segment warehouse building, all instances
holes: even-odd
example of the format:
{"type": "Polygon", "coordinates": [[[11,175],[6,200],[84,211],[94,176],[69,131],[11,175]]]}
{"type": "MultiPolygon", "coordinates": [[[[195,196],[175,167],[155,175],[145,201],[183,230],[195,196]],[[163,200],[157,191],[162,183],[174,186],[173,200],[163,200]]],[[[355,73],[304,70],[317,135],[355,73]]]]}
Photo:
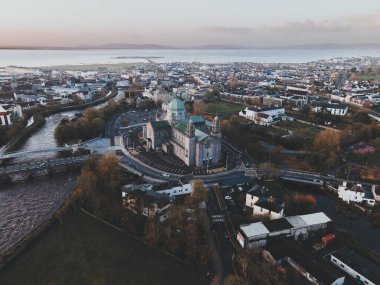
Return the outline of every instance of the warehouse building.
{"type": "Polygon", "coordinates": [[[266,245],[268,240],[280,238],[287,238],[291,237],[296,240],[305,240],[319,233],[323,233],[326,231],[327,227],[332,221],[327,215],[322,212],[305,215],[287,217],[273,220],[241,225],[237,235],[237,239],[243,248],[249,248],[262,247],[266,245]]]}

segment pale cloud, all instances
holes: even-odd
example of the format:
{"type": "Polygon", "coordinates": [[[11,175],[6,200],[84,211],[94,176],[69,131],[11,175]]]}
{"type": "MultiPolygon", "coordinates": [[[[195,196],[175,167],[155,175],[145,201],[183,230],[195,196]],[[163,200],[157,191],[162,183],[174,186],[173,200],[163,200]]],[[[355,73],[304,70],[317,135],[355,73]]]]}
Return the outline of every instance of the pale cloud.
{"type": "Polygon", "coordinates": [[[315,20],[289,21],[283,21],[277,24],[269,25],[259,25],[254,27],[244,26],[237,27],[221,26],[214,26],[202,27],[197,30],[202,33],[202,38],[211,40],[215,42],[242,44],[256,46],[282,46],[298,44],[337,43],[363,43],[368,42],[380,43],[380,9],[370,14],[340,17],[335,19],[315,20]]]}

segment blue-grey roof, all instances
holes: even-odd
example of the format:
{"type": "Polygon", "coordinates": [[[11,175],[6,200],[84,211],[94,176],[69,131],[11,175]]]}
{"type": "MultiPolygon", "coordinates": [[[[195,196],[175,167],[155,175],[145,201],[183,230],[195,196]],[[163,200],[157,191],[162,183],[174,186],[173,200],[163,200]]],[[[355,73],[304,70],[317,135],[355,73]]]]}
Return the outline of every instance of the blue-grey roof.
{"type": "Polygon", "coordinates": [[[182,100],[178,98],[174,98],[169,104],[169,108],[172,110],[185,110],[185,106],[183,101],[182,100]]]}

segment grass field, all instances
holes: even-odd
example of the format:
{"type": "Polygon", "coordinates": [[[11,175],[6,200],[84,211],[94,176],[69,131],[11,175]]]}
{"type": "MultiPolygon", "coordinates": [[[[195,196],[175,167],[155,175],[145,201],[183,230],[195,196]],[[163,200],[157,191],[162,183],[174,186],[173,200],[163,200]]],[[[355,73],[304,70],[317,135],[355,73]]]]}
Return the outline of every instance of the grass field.
{"type": "Polygon", "coordinates": [[[0,284],[4,285],[19,284],[68,284],[72,285],[77,284],[129,284],[133,285],[156,284],[208,284],[202,274],[180,261],[144,244],[127,234],[119,232],[89,217],[81,212],[70,216],[61,224],[57,223],[52,226],[0,272],[0,284]]]}
{"type": "Polygon", "coordinates": [[[243,109],[244,109],[244,105],[222,101],[216,101],[218,102],[213,102],[202,104],[202,112],[223,115],[227,115],[236,114],[243,109]]]}
{"type": "Polygon", "coordinates": [[[283,121],[278,124],[279,127],[286,129],[292,132],[296,135],[303,137],[306,139],[312,140],[315,138],[314,137],[323,129],[318,127],[309,125],[296,121],[283,121]]]}

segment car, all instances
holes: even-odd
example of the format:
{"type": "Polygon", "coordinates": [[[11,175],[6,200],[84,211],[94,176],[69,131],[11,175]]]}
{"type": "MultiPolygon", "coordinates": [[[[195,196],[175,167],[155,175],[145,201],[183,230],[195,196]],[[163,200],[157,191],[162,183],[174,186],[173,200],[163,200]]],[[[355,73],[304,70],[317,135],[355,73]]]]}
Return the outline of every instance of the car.
{"type": "Polygon", "coordinates": [[[232,197],[228,195],[224,197],[226,201],[227,200],[232,200],[232,197]]]}
{"type": "Polygon", "coordinates": [[[162,172],[162,176],[166,177],[170,177],[170,175],[169,174],[164,172],[163,174],[162,172]]]}

